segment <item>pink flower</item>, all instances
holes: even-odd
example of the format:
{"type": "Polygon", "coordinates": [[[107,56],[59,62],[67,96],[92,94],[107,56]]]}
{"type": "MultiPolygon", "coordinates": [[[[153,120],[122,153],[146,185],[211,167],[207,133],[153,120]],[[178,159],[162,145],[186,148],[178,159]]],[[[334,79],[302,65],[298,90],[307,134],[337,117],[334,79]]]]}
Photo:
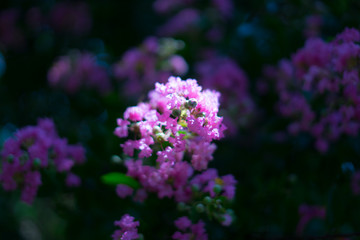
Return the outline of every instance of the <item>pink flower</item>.
{"type": "Polygon", "coordinates": [[[178,231],[174,233],[172,237],[173,239],[182,240],[188,240],[193,239],[202,240],[206,240],[209,238],[208,237],[205,230],[205,225],[201,220],[197,223],[196,224],[192,224],[190,220],[186,217],[181,217],[175,221],[175,224],[178,229],[182,231],[182,232],[178,231]]]}
{"type": "Polygon", "coordinates": [[[116,192],[117,194],[120,198],[124,198],[133,194],[133,188],[130,187],[126,185],[122,184],[118,184],[116,188],[116,192]]]}
{"type": "Polygon", "coordinates": [[[359,105],[358,96],[360,92],[356,86],[359,85],[359,77],[356,60],[360,54],[360,48],[357,43],[360,38],[360,32],[355,29],[345,29],[342,33],[338,34],[332,42],[326,42],[319,38],[312,38],[307,40],[304,47],[300,49],[294,54],[290,60],[284,60],[280,61],[277,68],[267,68],[265,74],[271,79],[275,80],[276,88],[279,98],[277,109],[280,115],[290,120],[288,127],[288,133],[295,135],[303,132],[311,134],[314,138],[314,146],[320,153],[326,153],[330,147],[330,144],[345,135],[356,135],[360,128],[360,115],[355,112],[359,105]]]}
{"type": "Polygon", "coordinates": [[[14,138],[7,139],[1,152],[2,170],[0,174],[0,181],[6,191],[14,190],[19,187],[22,189],[22,194],[21,199],[30,205],[35,197],[39,186],[42,184],[41,179],[40,168],[45,170],[51,167],[49,162],[54,163],[56,172],[67,172],[66,184],[69,186],[79,186],[81,181],[79,177],[70,172],[71,168],[76,164],[84,163],[85,159],[85,151],[83,147],[79,145],[69,145],[66,139],[61,139],[57,134],[54,123],[51,119],[38,119],[38,126],[28,126],[18,130],[14,135],[14,138]]]}
{"type": "Polygon", "coordinates": [[[118,120],[117,118],[117,124],[119,126],[115,129],[114,134],[117,136],[122,138],[123,137],[127,137],[128,135],[128,126],[130,123],[129,121],[125,120],[119,118],[118,120]]]}
{"type": "Polygon", "coordinates": [[[150,90],[153,86],[155,82],[166,82],[169,76],[173,74],[178,75],[187,74],[188,66],[185,60],[181,56],[174,54],[179,50],[183,48],[183,42],[173,39],[168,38],[166,39],[152,37],[148,37],[139,47],[133,48],[127,51],[118,62],[114,64],[113,69],[114,74],[121,85],[122,89],[122,93],[129,97],[138,97],[150,90]]]}
{"type": "Polygon", "coordinates": [[[139,238],[139,236],[137,228],[140,224],[138,221],[134,221],[134,217],[131,216],[127,214],[123,215],[120,221],[115,221],[114,225],[120,227],[120,230],[116,230],[112,236],[113,240],[134,240],[139,238]]]}
{"type": "Polygon", "coordinates": [[[79,187],[81,184],[81,178],[78,176],[72,173],[68,173],[70,174],[67,174],[66,181],[66,185],[69,187],[79,187]]]}
{"type": "Polygon", "coordinates": [[[78,91],[82,88],[94,89],[98,91],[103,94],[107,93],[111,88],[110,84],[110,80],[108,77],[107,69],[98,63],[98,59],[92,54],[87,52],[83,53],[78,51],[74,51],[69,54],[65,56],[61,56],[53,65],[48,72],[48,79],[50,86],[65,89],[68,93],[72,94],[78,91]]]}

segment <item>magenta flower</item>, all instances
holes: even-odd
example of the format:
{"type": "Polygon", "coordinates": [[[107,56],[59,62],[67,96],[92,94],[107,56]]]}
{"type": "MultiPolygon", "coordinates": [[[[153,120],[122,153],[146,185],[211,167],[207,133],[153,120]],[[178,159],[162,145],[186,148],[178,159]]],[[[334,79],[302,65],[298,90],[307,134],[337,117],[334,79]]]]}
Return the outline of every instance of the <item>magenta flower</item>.
{"type": "Polygon", "coordinates": [[[120,230],[116,230],[112,236],[113,240],[134,240],[139,238],[138,230],[137,228],[140,224],[138,221],[134,221],[134,217],[131,216],[127,214],[123,215],[120,221],[115,221],[114,225],[120,227],[120,230]]]}
{"type": "Polygon", "coordinates": [[[217,56],[213,52],[209,52],[203,57],[207,59],[197,63],[195,69],[199,76],[199,81],[204,87],[217,90],[222,93],[220,101],[224,110],[224,118],[229,128],[226,134],[235,135],[239,127],[248,126],[255,112],[255,105],[249,93],[248,86],[248,79],[244,71],[230,58],[217,56]]]}
{"type": "MultiPolygon", "coordinates": [[[[183,80],[171,76],[166,84],[156,83],[155,88],[149,95],[149,102],[141,102],[137,106],[129,107],[124,113],[124,117],[117,120],[118,126],[115,130],[114,134],[122,138],[130,135],[134,137],[125,141],[121,146],[125,154],[132,157],[124,162],[128,170],[127,174],[139,181],[143,188],[136,193],[135,198],[143,201],[146,197],[144,191],[157,193],[159,198],[168,197],[174,197],[176,201],[189,202],[193,196],[192,185],[198,183],[203,193],[215,196],[213,189],[215,182],[222,187],[221,194],[230,200],[234,197],[236,180],[231,176],[218,177],[216,170],[208,170],[201,174],[194,175],[195,170],[199,171],[206,170],[209,162],[213,159],[212,155],[216,148],[213,140],[222,138],[225,127],[222,123],[222,117],[218,117],[219,105],[218,100],[220,96],[218,92],[202,89],[194,79],[183,80]],[[156,164],[143,164],[149,158],[156,158],[156,164]],[[191,161],[185,161],[185,154],[191,161]],[[206,177],[209,173],[213,173],[210,177],[206,177]],[[205,177],[207,180],[199,180],[205,177]]],[[[117,191],[119,196],[124,197],[132,194],[132,189],[122,186],[117,191]]]]}
{"type": "Polygon", "coordinates": [[[196,224],[192,224],[190,220],[186,217],[181,217],[175,221],[175,225],[180,231],[175,232],[172,237],[172,239],[183,240],[188,240],[192,239],[201,240],[207,240],[208,238],[207,233],[206,235],[205,225],[201,220],[197,223],[196,224]]]}
{"type": "Polygon", "coordinates": [[[172,39],[160,39],[153,37],[148,37],[139,47],[128,50],[122,57],[121,60],[114,64],[113,69],[114,74],[121,84],[123,88],[122,93],[130,97],[139,96],[142,94],[146,94],[153,86],[157,82],[165,83],[170,75],[176,75],[181,76],[188,72],[188,66],[185,60],[180,56],[175,53],[183,47],[183,42],[172,39]]]}
{"type": "Polygon", "coordinates": [[[122,198],[126,198],[124,197],[131,196],[133,193],[133,189],[130,187],[126,185],[122,184],[118,184],[116,188],[116,192],[119,197],[122,198]]]}
{"type": "Polygon", "coordinates": [[[69,55],[60,57],[54,64],[50,69],[48,73],[48,79],[49,83],[52,87],[61,88],[68,92],[68,93],[72,94],[78,91],[82,88],[94,89],[103,94],[107,93],[111,89],[110,81],[106,68],[100,65],[97,60],[95,56],[90,53],[81,53],[76,51],[72,51],[69,55]]]}
{"type": "Polygon", "coordinates": [[[356,135],[360,130],[359,93],[359,78],[357,60],[360,55],[360,47],[357,43],[360,39],[360,32],[355,29],[346,29],[330,42],[325,42],[318,38],[313,38],[308,40],[303,48],[298,50],[293,56],[291,60],[284,60],[280,61],[277,67],[268,68],[264,71],[267,77],[276,81],[276,89],[279,99],[276,108],[280,114],[291,121],[288,127],[288,133],[295,135],[301,132],[306,132],[312,135],[315,139],[315,148],[320,152],[327,152],[329,148],[330,143],[335,141],[344,135],[356,135]]]}
{"type": "Polygon", "coordinates": [[[66,139],[61,139],[57,134],[53,121],[49,119],[38,119],[38,126],[28,126],[18,130],[14,135],[14,138],[7,139],[1,152],[2,168],[0,175],[0,181],[4,189],[8,191],[20,188],[22,189],[21,199],[30,205],[33,201],[39,187],[42,183],[40,170],[49,168],[53,166],[57,172],[67,172],[66,184],[71,187],[80,185],[81,181],[79,177],[69,171],[76,164],[82,164],[85,160],[85,150],[79,145],[69,145],[66,139]]]}

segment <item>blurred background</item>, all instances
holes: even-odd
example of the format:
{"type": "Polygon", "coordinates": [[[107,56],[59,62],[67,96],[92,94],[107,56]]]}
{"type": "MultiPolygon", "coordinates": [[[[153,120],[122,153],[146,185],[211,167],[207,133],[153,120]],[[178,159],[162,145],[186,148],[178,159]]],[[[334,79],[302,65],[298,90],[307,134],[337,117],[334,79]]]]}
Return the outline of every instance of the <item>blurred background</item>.
{"type": "MultiPolygon", "coordinates": [[[[128,212],[141,222],[139,230],[147,239],[169,239],[175,230],[173,220],[179,216],[175,202],[166,198],[160,200],[151,195],[144,204],[117,197],[114,187],[101,183],[101,175],[115,171],[126,172],[125,167],[117,163],[115,155],[122,155],[119,144],[123,142],[113,134],[117,118],[121,117],[126,108],[146,99],[147,92],[153,88],[155,82],[165,82],[170,75],[197,79],[204,88],[216,89],[222,93],[220,111],[228,128],[225,138],[216,142],[217,148],[210,166],[218,169],[220,175],[233,174],[238,181],[236,197],[232,204],[236,218],[230,227],[223,227],[210,221],[206,223],[209,239],[283,239],[354,234],[360,231],[358,216],[360,212],[360,142],[358,131],[354,130],[325,142],[315,138],[309,131],[290,131],[295,116],[286,116],[277,110],[280,96],[276,81],[282,81],[279,71],[283,59],[294,60],[294,54],[305,46],[307,40],[317,38],[327,44],[346,28],[360,28],[360,2],[355,0],[308,1],[304,0],[284,1],[246,0],[141,0],[127,1],[105,0],[100,1],[2,0],[0,4],[0,147],[18,129],[28,125],[35,125],[38,118],[48,117],[54,120],[59,136],[67,138],[70,144],[81,143],[86,149],[86,163],[73,168],[74,172],[82,178],[82,185],[78,188],[68,188],[63,184],[65,176],[51,172],[42,172],[42,185],[33,204],[27,205],[19,200],[20,191],[8,192],[0,188],[0,239],[47,240],[76,239],[109,239],[115,228],[112,223],[128,212]]],[[[322,114],[328,108],[327,101],[310,102],[314,110],[322,114]]],[[[304,54],[317,56],[323,54],[315,47],[304,54]]],[[[328,239],[360,239],[349,236],[328,239]]],[[[299,92],[305,96],[310,93],[299,88],[299,92]]],[[[358,54],[353,68],[358,68],[358,54]]],[[[359,88],[355,80],[354,88],[359,88]]]]}

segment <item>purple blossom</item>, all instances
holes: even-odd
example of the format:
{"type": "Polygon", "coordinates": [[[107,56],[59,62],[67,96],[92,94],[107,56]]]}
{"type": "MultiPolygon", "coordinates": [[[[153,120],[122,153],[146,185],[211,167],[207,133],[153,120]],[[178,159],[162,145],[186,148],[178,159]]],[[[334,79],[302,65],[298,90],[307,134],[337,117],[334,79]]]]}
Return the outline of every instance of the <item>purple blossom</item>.
{"type": "Polygon", "coordinates": [[[276,89],[279,99],[276,108],[280,114],[291,121],[288,126],[288,132],[293,135],[303,132],[311,134],[315,139],[314,144],[316,149],[320,152],[324,153],[328,151],[330,144],[344,135],[356,135],[360,127],[359,100],[358,96],[359,92],[357,85],[359,85],[358,68],[357,60],[360,55],[360,47],[356,43],[360,38],[360,32],[355,29],[346,29],[330,42],[326,42],[318,38],[314,38],[307,40],[305,46],[297,51],[290,60],[284,60],[280,61],[277,67],[267,67],[264,72],[267,77],[276,81],[276,89]]]}
{"type": "Polygon", "coordinates": [[[221,195],[226,197],[227,199],[232,200],[235,196],[236,184],[237,182],[233,176],[234,175],[227,175],[220,177],[219,177],[216,169],[208,169],[200,174],[196,175],[190,182],[191,185],[195,185],[199,187],[201,192],[209,193],[210,197],[215,197],[217,194],[214,190],[215,185],[219,185],[221,188],[221,195]]]}
{"type": "Polygon", "coordinates": [[[122,184],[118,184],[116,188],[116,192],[117,194],[120,198],[124,198],[128,196],[131,196],[133,193],[133,188],[130,187],[126,185],[122,184]]]}
{"type": "Polygon", "coordinates": [[[232,16],[234,7],[233,4],[232,0],[212,0],[212,3],[214,7],[218,10],[221,15],[228,18],[232,16]]]}
{"type": "MultiPolygon", "coordinates": [[[[222,123],[222,118],[218,116],[220,94],[214,91],[203,90],[194,79],[183,80],[171,76],[166,84],[156,83],[155,88],[149,95],[149,102],[141,102],[137,106],[129,107],[124,113],[124,117],[117,120],[118,126],[115,131],[115,135],[126,137],[131,131],[134,138],[126,140],[121,146],[125,154],[132,158],[124,162],[128,170],[127,174],[139,181],[144,191],[157,193],[159,198],[168,197],[174,197],[176,201],[189,202],[194,194],[191,189],[192,183],[204,178],[201,174],[194,176],[194,170],[206,170],[209,162],[213,159],[212,155],[216,148],[212,141],[223,137],[223,132],[225,128],[222,123]],[[155,165],[144,164],[143,160],[154,156],[157,160],[155,165]],[[184,155],[190,156],[190,162],[185,161],[184,155]]],[[[211,194],[213,190],[209,186],[217,181],[223,188],[222,195],[232,200],[234,196],[236,180],[231,176],[220,178],[215,170],[208,170],[203,174],[208,175],[208,171],[213,173],[210,178],[200,183],[203,193],[211,194]]],[[[143,200],[146,196],[139,198],[143,200]]]]}
{"type": "Polygon", "coordinates": [[[206,60],[197,63],[195,67],[197,74],[198,72],[200,82],[205,88],[214,89],[222,93],[220,101],[225,110],[224,112],[225,118],[231,131],[227,131],[228,134],[233,135],[237,132],[236,129],[241,126],[247,126],[250,122],[250,120],[255,111],[255,105],[248,92],[248,78],[242,69],[232,60],[230,58],[217,56],[212,52],[208,52],[205,56],[206,60]],[[236,111],[232,110],[236,108],[236,111]]]}
{"type": "Polygon", "coordinates": [[[81,178],[78,176],[72,173],[68,173],[65,182],[66,180],[66,185],[69,187],[79,187],[81,184],[81,178]]]}
{"type": "Polygon", "coordinates": [[[198,240],[207,240],[208,238],[207,233],[206,235],[205,225],[201,220],[197,223],[196,224],[192,224],[190,220],[186,217],[182,217],[178,219],[175,222],[176,227],[182,231],[178,231],[173,234],[172,239],[183,240],[197,239],[198,240]]]}
{"type": "Polygon", "coordinates": [[[112,236],[113,240],[134,240],[139,238],[138,229],[136,228],[140,225],[139,221],[135,221],[134,217],[131,216],[125,213],[119,221],[115,221],[114,225],[119,227],[120,229],[121,230],[116,230],[112,236]]]}
{"type": "Polygon", "coordinates": [[[4,189],[9,191],[21,188],[22,192],[21,199],[30,205],[35,198],[38,188],[42,183],[40,170],[45,170],[53,166],[59,172],[67,172],[66,184],[69,186],[79,186],[81,182],[80,178],[70,172],[71,168],[76,164],[82,164],[85,160],[85,150],[79,145],[69,145],[66,139],[61,139],[57,134],[53,121],[49,119],[38,119],[38,126],[28,126],[18,130],[14,135],[14,138],[10,138],[5,141],[3,148],[1,152],[2,170],[0,174],[0,180],[4,189]]]}
{"type": "Polygon", "coordinates": [[[160,39],[153,37],[148,37],[139,47],[131,49],[124,53],[120,61],[114,64],[113,69],[114,74],[122,86],[122,93],[130,97],[138,96],[145,93],[151,89],[156,82],[166,82],[170,75],[184,75],[188,70],[188,66],[185,60],[181,56],[174,54],[182,48],[182,42],[172,39],[160,39]]]}
{"type": "Polygon", "coordinates": [[[69,93],[72,94],[80,90],[80,88],[85,88],[94,89],[98,91],[103,94],[108,92],[111,87],[107,72],[105,67],[101,66],[96,58],[93,54],[85,52],[86,53],[81,53],[76,51],[72,51],[69,55],[60,57],[54,64],[50,69],[48,73],[48,78],[49,84],[53,87],[62,88],[69,93]]]}

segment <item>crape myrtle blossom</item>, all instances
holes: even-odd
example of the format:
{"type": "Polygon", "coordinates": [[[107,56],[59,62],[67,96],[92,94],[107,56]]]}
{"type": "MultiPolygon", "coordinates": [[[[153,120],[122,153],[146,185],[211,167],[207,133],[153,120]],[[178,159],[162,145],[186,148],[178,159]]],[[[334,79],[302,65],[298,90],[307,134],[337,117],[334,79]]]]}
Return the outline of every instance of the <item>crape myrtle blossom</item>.
{"type": "Polygon", "coordinates": [[[0,174],[0,181],[4,189],[8,191],[14,190],[18,188],[22,190],[21,200],[29,204],[33,202],[39,187],[42,183],[41,178],[41,170],[52,167],[58,172],[62,172],[67,174],[66,180],[66,184],[71,187],[78,186],[81,184],[81,178],[70,172],[72,167],[76,164],[82,164],[85,160],[85,151],[83,147],[79,145],[72,145],[68,144],[66,139],[58,137],[53,121],[49,119],[38,119],[38,126],[28,126],[18,130],[13,137],[6,140],[1,152],[2,171],[0,174]]]}
{"type": "Polygon", "coordinates": [[[122,217],[119,221],[115,221],[114,225],[119,227],[120,229],[115,231],[112,236],[113,240],[132,240],[139,239],[138,229],[136,228],[140,225],[139,221],[133,221],[136,219],[128,214],[126,214],[122,216],[122,217]]]}
{"type": "Polygon", "coordinates": [[[195,224],[192,224],[191,220],[187,217],[180,217],[174,222],[176,227],[180,231],[177,231],[173,234],[172,239],[179,240],[189,240],[193,239],[200,240],[206,240],[208,239],[208,235],[206,234],[205,225],[201,220],[195,224]]]}
{"type": "Polygon", "coordinates": [[[220,177],[215,169],[207,169],[209,161],[213,159],[212,155],[216,148],[213,140],[222,139],[225,127],[222,123],[222,117],[218,117],[219,101],[220,95],[217,91],[203,90],[194,79],[183,80],[171,76],[166,84],[156,83],[155,90],[150,92],[148,102],[142,102],[135,106],[127,108],[123,117],[117,120],[118,126],[113,133],[121,138],[128,138],[121,146],[127,157],[124,163],[127,168],[127,175],[138,181],[141,187],[135,191],[127,185],[119,184],[116,190],[118,196],[122,198],[133,196],[135,201],[144,201],[147,196],[147,192],[152,192],[157,194],[159,198],[169,197],[174,199],[181,205],[187,205],[186,209],[193,207],[199,209],[205,208],[194,204],[202,202],[213,210],[208,213],[225,226],[231,225],[232,218],[222,204],[234,199],[236,181],[232,175],[227,175],[220,177]]]}
{"type": "Polygon", "coordinates": [[[301,132],[309,132],[315,139],[315,146],[319,152],[327,152],[330,143],[336,140],[343,135],[356,135],[359,131],[360,126],[359,71],[359,65],[360,47],[357,43],[360,39],[360,32],[355,29],[346,29],[332,41],[327,43],[318,38],[312,38],[307,41],[304,47],[296,52],[290,60],[281,60],[277,67],[269,67],[265,69],[265,76],[276,81],[276,91],[279,98],[276,108],[281,115],[292,120],[288,127],[289,133],[294,134],[301,132]]]}
{"type": "Polygon", "coordinates": [[[181,41],[169,38],[164,38],[148,37],[139,47],[133,48],[125,52],[120,61],[114,64],[113,69],[114,76],[119,80],[123,90],[122,93],[128,96],[137,97],[148,92],[154,86],[155,82],[165,83],[171,75],[176,75],[181,76],[187,73],[188,69],[188,66],[185,60],[180,56],[175,53],[184,47],[184,43],[181,41]]]}
{"type": "Polygon", "coordinates": [[[226,133],[235,135],[237,127],[243,127],[248,125],[252,116],[254,115],[255,109],[254,103],[249,93],[248,86],[248,78],[244,72],[231,58],[227,57],[219,56],[211,51],[207,51],[203,56],[207,59],[196,63],[195,70],[198,75],[199,82],[205,87],[210,89],[214,89],[222,93],[220,100],[223,109],[224,121],[229,129],[226,133]]]}
{"type": "Polygon", "coordinates": [[[60,57],[53,65],[48,72],[48,79],[49,83],[52,87],[64,89],[67,93],[73,94],[83,88],[94,89],[99,92],[103,94],[109,91],[111,87],[110,80],[108,76],[107,69],[101,65],[96,56],[91,53],[87,52],[72,51],[68,55],[60,57]]]}
{"type": "Polygon", "coordinates": [[[212,158],[212,153],[215,149],[215,145],[210,142],[222,138],[225,127],[222,123],[222,117],[217,116],[219,104],[218,99],[220,95],[218,92],[207,90],[202,91],[202,89],[193,78],[184,81],[179,78],[170,77],[167,84],[156,83],[156,89],[149,94],[150,101],[146,103],[140,103],[136,106],[128,108],[124,113],[124,119],[118,119],[119,126],[115,129],[115,134],[120,137],[127,137],[130,131],[135,138],[128,140],[122,145],[125,154],[135,158],[147,158],[154,156],[159,164],[170,164],[171,167],[178,163],[182,163],[183,154],[187,154],[191,156],[191,165],[196,170],[203,170],[207,168],[207,164],[212,158]],[[137,150],[136,155],[134,150],[137,150]]]}

